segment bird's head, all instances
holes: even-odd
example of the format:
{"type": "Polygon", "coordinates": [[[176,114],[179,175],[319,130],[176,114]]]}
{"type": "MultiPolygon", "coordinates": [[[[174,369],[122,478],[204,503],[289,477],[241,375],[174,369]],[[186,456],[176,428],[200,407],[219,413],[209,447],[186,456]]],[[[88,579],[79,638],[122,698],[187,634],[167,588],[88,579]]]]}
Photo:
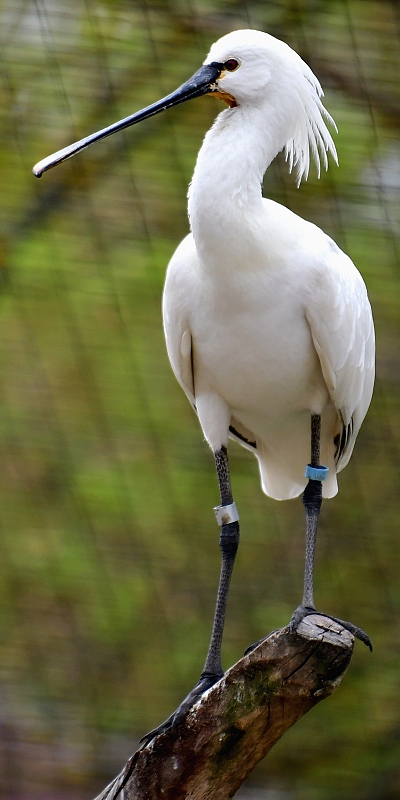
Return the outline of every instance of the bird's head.
{"type": "Polygon", "coordinates": [[[302,61],[293,50],[281,41],[265,33],[254,30],[237,30],[223,37],[213,44],[203,65],[215,65],[220,69],[220,73],[215,83],[216,87],[213,91],[224,99],[225,93],[234,99],[235,105],[252,105],[262,103],[268,94],[280,85],[283,89],[286,79],[290,74],[295,60],[302,61]]]}
{"type": "Polygon", "coordinates": [[[180,103],[207,94],[211,94],[223,100],[231,107],[265,107],[269,116],[267,122],[270,126],[279,124],[281,129],[287,136],[281,144],[285,149],[290,169],[297,167],[298,182],[308,175],[310,148],[319,170],[319,151],[326,167],[328,151],[337,159],[335,147],[323,117],[334,125],[333,121],[321,102],[322,90],[317,78],[296,52],[283,42],[265,33],[254,30],[238,30],[224,36],[213,45],[202,67],[187,81],[174,92],[144,109],[55,153],[37,164],[32,170],[38,178],[46,171],[97,141],[180,103]]]}
{"type": "Polygon", "coordinates": [[[326,169],[328,152],[337,161],[336,147],[325,123],[325,119],[336,129],[334,121],[322,104],[323,91],[318,80],[310,68],[293,49],[285,43],[266,33],[255,30],[237,30],[223,37],[213,44],[204,64],[219,66],[220,73],[210,91],[232,107],[257,108],[265,111],[265,122],[270,127],[280,128],[283,136],[282,144],[291,170],[296,166],[298,181],[309,175],[310,149],[320,173],[320,154],[326,169]]]}

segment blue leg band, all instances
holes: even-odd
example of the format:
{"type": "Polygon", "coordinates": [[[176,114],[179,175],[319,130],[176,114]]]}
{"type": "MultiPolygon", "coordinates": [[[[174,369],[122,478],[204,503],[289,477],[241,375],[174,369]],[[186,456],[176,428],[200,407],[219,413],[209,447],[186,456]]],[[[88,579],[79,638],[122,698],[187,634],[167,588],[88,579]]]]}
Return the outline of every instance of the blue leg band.
{"type": "Polygon", "coordinates": [[[327,476],[328,476],[329,468],[322,466],[314,467],[308,464],[306,468],[305,475],[306,478],[314,480],[322,481],[326,480],[327,476]]]}

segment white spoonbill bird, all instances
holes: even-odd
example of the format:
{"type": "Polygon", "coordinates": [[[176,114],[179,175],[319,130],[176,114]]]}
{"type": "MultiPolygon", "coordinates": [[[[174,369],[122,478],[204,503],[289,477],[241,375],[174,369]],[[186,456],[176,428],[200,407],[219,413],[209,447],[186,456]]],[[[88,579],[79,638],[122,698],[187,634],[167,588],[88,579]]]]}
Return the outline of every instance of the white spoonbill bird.
{"type": "MultiPolygon", "coordinates": [[[[196,411],[215,460],[222,504],[215,509],[221,532],[222,567],[211,640],[203,672],[195,688],[166,722],[143,738],[147,740],[179,721],[197,698],[222,676],[221,643],[230,578],[239,540],[238,513],[232,497],[227,452],[229,436],[253,452],[258,459],[263,492],[279,501],[302,495],[306,513],[306,551],[303,599],[289,623],[294,633],[304,616],[316,613],[313,595],[313,571],[317,523],[322,497],[332,498],[337,492],[337,473],[346,466],[371,399],[374,377],[374,327],[365,285],[354,264],[322,230],[275,202],[262,197],[261,185],[265,171],[278,153],[284,149],[291,170],[296,169],[298,183],[309,174],[310,150],[319,170],[321,157],[326,168],[329,152],[337,162],[336,149],[325,122],[335,124],[321,102],[322,88],[311,70],[291,47],[264,32],[240,29],[217,40],[199,71],[176,91],[152,105],[44,159],[33,170],[37,176],[96,141],[179,103],[206,94],[216,95],[229,106],[217,118],[202,144],[189,191],[190,232],[179,246],[168,265],[163,302],[164,324],[168,353],[174,373],[196,411]]],[[[370,638],[354,624],[339,621],[372,649],[370,638]]]]}

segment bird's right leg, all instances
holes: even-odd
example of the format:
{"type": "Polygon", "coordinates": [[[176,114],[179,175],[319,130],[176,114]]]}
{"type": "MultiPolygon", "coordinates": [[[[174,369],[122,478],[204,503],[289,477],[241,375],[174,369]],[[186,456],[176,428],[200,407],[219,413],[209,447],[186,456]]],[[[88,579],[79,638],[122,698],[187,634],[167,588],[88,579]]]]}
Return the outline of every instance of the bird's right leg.
{"type": "Polygon", "coordinates": [[[364,631],[354,624],[321,612],[317,611],[314,602],[314,566],[318,521],[322,500],[322,483],[328,471],[326,467],[320,466],[320,444],[321,416],[314,413],[311,418],[311,463],[307,466],[306,475],[309,479],[303,494],[303,503],[306,514],[306,551],[304,577],[304,587],[302,603],[293,613],[290,623],[290,629],[292,633],[296,632],[300,623],[306,616],[315,615],[325,616],[340,624],[363,642],[372,650],[372,644],[370,638],[364,631]]]}
{"type": "Polygon", "coordinates": [[[204,692],[222,678],[224,673],[222,666],[221,651],[224,625],[230,582],[239,541],[239,518],[236,506],[233,501],[229,471],[227,449],[223,445],[214,455],[220,492],[221,505],[214,509],[218,522],[221,526],[220,545],[222,556],[221,570],[211,638],[209,647],[203,670],[198,682],[178,708],[165,722],[142,737],[141,742],[147,744],[155,737],[182,721],[191,708],[204,692]]]}

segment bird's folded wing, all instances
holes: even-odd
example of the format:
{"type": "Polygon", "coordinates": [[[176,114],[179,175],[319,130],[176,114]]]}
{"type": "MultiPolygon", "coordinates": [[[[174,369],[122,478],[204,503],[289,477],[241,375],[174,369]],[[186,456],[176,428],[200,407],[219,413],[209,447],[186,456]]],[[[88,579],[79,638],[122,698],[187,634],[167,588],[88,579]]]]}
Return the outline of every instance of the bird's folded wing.
{"type": "MultiPolygon", "coordinates": [[[[371,400],[374,378],[375,348],[374,329],[371,309],[363,279],[349,258],[338,249],[330,258],[313,270],[307,278],[307,298],[305,311],[311,330],[313,341],[320,360],[323,375],[331,398],[349,438],[349,445],[353,444],[371,400]]],[[[341,468],[346,464],[353,446],[348,447],[346,442],[347,458],[342,459],[341,468]]]]}
{"type": "Polygon", "coordinates": [[[190,331],[186,326],[184,329],[177,329],[172,326],[170,327],[165,324],[165,331],[167,347],[170,362],[176,378],[186,394],[193,407],[196,408],[195,402],[192,353],[192,337],[190,331]]]}
{"type": "Polygon", "coordinates": [[[195,293],[191,268],[196,257],[196,253],[191,236],[187,236],[182,242],[173,256],[168,268],[164,290],[163,303],[163,317],[165,337],[169,359],[176,378],[188,397],[191,404],[195,409],[195,391],[194,384],[192,338],[188,316],[188,311],[191,299],[195,293]]]}

